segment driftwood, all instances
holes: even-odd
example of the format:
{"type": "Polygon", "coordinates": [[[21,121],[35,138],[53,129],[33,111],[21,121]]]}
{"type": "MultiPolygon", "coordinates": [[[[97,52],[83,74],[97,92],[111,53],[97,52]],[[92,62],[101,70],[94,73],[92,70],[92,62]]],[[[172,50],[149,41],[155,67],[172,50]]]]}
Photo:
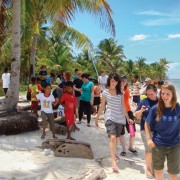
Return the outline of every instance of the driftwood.
{"type": "Polygon", "coordinates": [[[64,139],[49,139],[45,141],[42,144],[41,148],[46,149],[52,149],[54,151],[54,155],[58,157],[69,157],[80,158],[93,159],[93,153],[91,147],[92,146],[88,143],[83,142],[79,141],[70,140],[64,139]]]}
{"type": "Polygon", "coordinates": [[[93,169],[95,170],[90,170],[78,176],[72,177],[67,180],[101,180],[107,177],[104,171],[104,169],[93,169]]]}
{"type": "Polygon", "coordinates": [[[16,107],[17,111],[20,112],[24,111],[31,110],[31,103],[28,101],[22,101],[18,102],[18,103],[16,107]]]}
{"type": "Polygon", "coordinates": [[[38,120],[36,116],[31,113],[27,112],[19,112],[15,111],[13,112],[0,112],[0,135],[4,134],[5,135],[9,135],[18,134],[23,132],[34,131],[32,130],[37,130],[39,129],[38,120]]]}

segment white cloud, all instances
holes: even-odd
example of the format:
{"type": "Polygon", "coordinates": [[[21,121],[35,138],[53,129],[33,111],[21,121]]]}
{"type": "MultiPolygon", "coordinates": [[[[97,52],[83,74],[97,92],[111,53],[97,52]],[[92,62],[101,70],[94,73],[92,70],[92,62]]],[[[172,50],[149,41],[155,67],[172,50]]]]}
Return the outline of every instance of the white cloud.
{"type": "Polygon", "coordinates": [[[171,16],[168,14],[157,11],[153,10],[147,10],[149,11],[144,11],[136,13],[139,15],[144,15],[157,16],[171,16]]]}
{"type": "Polygon", "coordinates": [[[180,38],[180,34],[169,34],[168,37],[169,39],[173,39],[180,38]]]}
{"type": "Polygon", "coordinates": [[[139,35],[135,35],[129,39],[132,41],[138,41],[146,39],[148,36],[143,34],[137,34],[139,35]]]}

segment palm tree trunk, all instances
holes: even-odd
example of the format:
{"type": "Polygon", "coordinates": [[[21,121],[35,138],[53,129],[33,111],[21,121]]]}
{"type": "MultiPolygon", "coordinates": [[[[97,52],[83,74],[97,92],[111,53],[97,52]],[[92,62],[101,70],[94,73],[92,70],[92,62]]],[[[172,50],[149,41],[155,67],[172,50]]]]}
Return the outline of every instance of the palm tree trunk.
{"type": "Polygon", "coordinates": [[[19,88],[20,70],[20,56],[21,52],[20,43],[20,14],[21,0],[13,0],[13,13],[12,32],[12,52],[11,71],[11,75],[10,86],[7,93],[6,97],[0,103],[0,110],[11,110],[15,109],[19,99],[19,88]]]}
{"type": "Polygon", "coordinates": [[[33,38],[32,49],[31,47],[30,61],[30,77],[35,76],[35,62],[36,54],[37,44],[38,38],[38,34],[34,34],[33,38]]]}

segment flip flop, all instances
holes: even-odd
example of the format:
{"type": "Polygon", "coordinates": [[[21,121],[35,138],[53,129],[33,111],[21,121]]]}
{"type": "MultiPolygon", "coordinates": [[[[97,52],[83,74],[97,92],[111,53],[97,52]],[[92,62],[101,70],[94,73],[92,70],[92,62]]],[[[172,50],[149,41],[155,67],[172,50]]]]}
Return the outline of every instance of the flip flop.
{"type": "Polygon", "coordinates": [[[118,155],[115,155],[115,159],[117,162],[120,158],[118,155]]]}
{"type": "Polygon", "coordinates": [[[129,151],[135,154],[136,153],[138,152],[136,150],[128,149],[129,151]]]}
{"type": "Polygon", "coordinates": [[[123,152],[123,151],[119,154],[122,156],[126,156],[126,152],[123,152]]]}
{"type": "Polygon", "coordinates": [[[47,134],[42,134],[41,137],[41,139],[44,139],[46,135],[47,134]]]}

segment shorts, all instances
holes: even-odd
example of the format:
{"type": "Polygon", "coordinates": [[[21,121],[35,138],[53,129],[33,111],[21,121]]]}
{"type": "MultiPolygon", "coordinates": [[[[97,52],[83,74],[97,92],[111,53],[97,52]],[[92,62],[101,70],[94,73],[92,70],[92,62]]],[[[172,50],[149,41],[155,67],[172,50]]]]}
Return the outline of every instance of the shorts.
{"type": "Polygon", "coordinates": [[[48,125],[46,124],[49,123],[51,129],[53,129],[55,125],[54,118],[54,117],[53,113],[46,113],[43,111],[41,111],[42,122],[42,126],[48,125]]]}
{"type": "Polygon", "coordinates": [[[73,126],[74,124],[74,113],[68,113],[66,114],[65,112],[65,116],[66,126],[70,127],[68,126],[73,126]]]}
{"type": "Polygon", "coordinates": [[[37,107],[38,109],[39,101],[31,101],[31,107],[37,107]]]}
{"type": "Polygon", "coordinates": [[[98,106],[101,102],[100,101],[100,97],[94,97],[94,104],[92,105],[97,105],[98,106]]]}
{"type": "Polygon", "coordinates": [[[133,102],[138,104],[139,102],[140,104],[140,96],[133,96],[133,102]]]}
{"type": "Polygon", "coordinates": [[[115,137],[120,137],[121,132],[122,130],[122,126],[124,125],[117,123],[116,123],[110,120],[107,120],[105,124],[108,136],[110,137],[110,134],[113,134],[117,136],[115,137]]]}
{"type": "Polygon", "coordinates": [[[153,168],[156,170],[163,170],[164,168],[164,163],[166,158],[167,160],[168,173],[175,174],[179,174],[180,172],[180,145],[176,145],[178,146],[170,147],[156,147],[152,149],[152,154],[153,168]]]}
{"type": "Polygon", "coordinates": [[[141,137],[145,148],[145,152],[151,153],[152,151],[152,149],[148,146],[147,141],[146,134],[144,130],[143,130],[139,133],[141,133],[141,137]]]}
{"type": "MultiPolygon", "coordinates": [[[[125,133],[125,126],[127,131],[129,134],[129,125],[127,121],[127,118],[126,120],[126,125],[122,125],[123,127],[121,133],[121,135],[124,135],[125,133]]],[[[132,111],[128,111],[128,115],[131,120],[134,120],[133,112],[132,111]]],[[[133,127],[134,125],[134,130],[136,131],[135,123],[134,121],[133,127]]]]}

